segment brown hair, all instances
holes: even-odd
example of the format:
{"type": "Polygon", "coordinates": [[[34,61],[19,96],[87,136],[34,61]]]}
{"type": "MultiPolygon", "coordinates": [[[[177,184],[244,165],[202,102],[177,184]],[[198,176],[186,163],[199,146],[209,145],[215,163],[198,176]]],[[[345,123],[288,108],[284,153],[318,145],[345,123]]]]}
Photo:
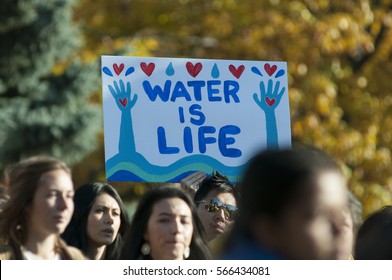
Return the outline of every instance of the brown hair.
{"type": "Polygon", "coordinates": [[[5,174],[5,183],[8,188],[9,199],[4,204],[0,213],[0,237],[5,241],[11,244],[17,245],[21,245],[26,241],[28,232],[27,223],[26,207],[31,204],[36,191],[40,183],[40,180],[43,174],[49,172],[57,170],[63,170],[71,175],[71,170],[65,163],[55,158],[44,156],[34,156],[21,161],[6,169],[5,174]]]}

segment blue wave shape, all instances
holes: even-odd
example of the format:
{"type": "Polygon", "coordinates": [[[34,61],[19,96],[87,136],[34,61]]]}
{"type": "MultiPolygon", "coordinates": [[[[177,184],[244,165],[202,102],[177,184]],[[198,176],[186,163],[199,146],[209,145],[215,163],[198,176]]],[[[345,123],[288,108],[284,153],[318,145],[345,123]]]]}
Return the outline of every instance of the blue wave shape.
{"type": "MultiPolygon", "coordinates": [[[[131,172],[129,171],[122,170],[115,172],[113,175],[106,179],[109,181],[116,182],[125,182],[123,181],[130,182],[147,182],[147,181],[131,172]]],[[[181,180],[191,174],[196,172],[196,169],[195,171],[191,171],[183,173],[178,176],[175,177],[168,181],[166,182],[173,183],[180,182],[181,180]]]]}
{"type": "Polygon", "coordinates": [[[210,175],[215,170],[216,170],[228,177],[231,182],[237,182],[244,169],[246,164],[239,166],[231,167],[223,164],[217,160],[209,156],[201,155],[193,155],[183,158],[168,166],[161,166],[153,165],[146,160],[140,153],[135,153],[127,156],[118,154],[106,161],[106,176],[109,181],[126,182],[178,182],[193,172],[202,171],[210,175]]]}

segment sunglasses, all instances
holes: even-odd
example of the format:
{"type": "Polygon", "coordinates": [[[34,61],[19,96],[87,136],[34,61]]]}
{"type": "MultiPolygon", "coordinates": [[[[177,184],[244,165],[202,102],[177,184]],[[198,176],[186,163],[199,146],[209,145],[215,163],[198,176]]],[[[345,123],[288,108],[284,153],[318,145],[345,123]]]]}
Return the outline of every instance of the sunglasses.
{"type": "Polygon", "coordinates": [[[225,214],[225,218],[230,221],[234,221],[238,214],[238,208],[230,204],[225,204],[220,200],[216,198],[213,198],[209,201],[201,201],[197,203],[205,203],[205,209],[209,212],[217,212],[221,210],[223,210],[225,214]]]}

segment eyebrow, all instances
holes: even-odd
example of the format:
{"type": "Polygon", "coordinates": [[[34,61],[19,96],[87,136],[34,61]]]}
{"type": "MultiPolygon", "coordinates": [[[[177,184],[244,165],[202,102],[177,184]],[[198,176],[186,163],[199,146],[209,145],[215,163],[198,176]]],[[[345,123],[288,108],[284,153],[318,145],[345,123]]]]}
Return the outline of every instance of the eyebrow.
{"type": "MultiPolygon", "coordinates": [[[[173,217],[177,216],[177,215],[170,213],[166,212],[162,212],[158,214],[158,216],[162,216],[173,217]]],[[[192,218],[191,216],[185,215],[179,215],[180,217],[185,218],[192,218]]]]}
{"type": "MultiPolygon", "coordinates": [[[[47,192],[55,192],[56,194],[59,193],[63,193],[63,191],[59,189],[55,188],[49,188],[48,187],[47,192]]],[[[67,194],[75,194],[75,191],[73,190],[69,190],[64,192],[67,194]]]]}
{"type": "Polygon", "coordinates": [[[92,207],[102,207],[106,209],[110,209],[110,208],[114,210],[122,210],[118,207],[110,207],[106,205],[102,204],[96,204],[92,207]]]}

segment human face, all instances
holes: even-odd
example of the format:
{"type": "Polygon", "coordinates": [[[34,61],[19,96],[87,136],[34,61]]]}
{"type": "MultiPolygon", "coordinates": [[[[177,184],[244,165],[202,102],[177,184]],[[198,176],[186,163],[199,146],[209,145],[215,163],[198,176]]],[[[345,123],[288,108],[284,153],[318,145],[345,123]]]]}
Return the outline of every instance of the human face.
{"type": "Polygon", "coordinates": [[[306,187],[301,199],[289,206],[281,215],[279,220],[274,224],[274,228],[271,233],[274,241],[273,247],[286,258],[293,259],[338,259],[344,240],[343,230],[345,221],[344,213],[348,210],[348,202],[345,181],[342,175],[336,172],[329,171],[322,173],[318,176],[312,179],[309,185],[306,187]]]}
{"type": "Polygon", "coordinates": [[[186,202],[179,198],[169,198],[158,201],[153,207],[152,212],[147,225],[147,230],[144,237],[151,247],[151,257],[155,260],[179,260],[184,258],[184,250],[189,247],[192,239],[193,229],[193,222],[190,208],[186,202]]]}
{"type": "Polygon", "coordinates": [[[225,213],[223,208],[216,212],[208,212],[205,207],[205,203],[210,201],[213,198],[217,198],[225,205],[229,204],[233,206],[237,205],[234,197],[231,193],[223,192],[219,193],[215,191],[210,191],[201,204],[200,202],[197,208],[197,212],[200,218],[204,228],[206,232],[206,237],[208,241],[209,241],[222,234],[229,230],[232,226],[233,222],[229,220],[225,217],[225,213]]]}
{"type": "Polygon", "coordinates": [[[29,219],[28,217],[29,233],[33,233],[36,236],[46,237],[53,234],[59,235],[64,231],[72,216],[74,208],[74,204],[73,200],[74,190],[72,180],[70,174],[61,169],[45,173],[41,177],[31,205],[28,209],[29,219]]]}
{"type": "Polygon", "coordinates": [[[105,245],[110,245],[114,241],[117,236],[121,223],[121,210],[119,205],[115,199],[107,193],[103,193],[95,198],[95,200],[90,210],[87,222],[87,233],[90,245],[91,243],[98,247],[105,245]]]}

